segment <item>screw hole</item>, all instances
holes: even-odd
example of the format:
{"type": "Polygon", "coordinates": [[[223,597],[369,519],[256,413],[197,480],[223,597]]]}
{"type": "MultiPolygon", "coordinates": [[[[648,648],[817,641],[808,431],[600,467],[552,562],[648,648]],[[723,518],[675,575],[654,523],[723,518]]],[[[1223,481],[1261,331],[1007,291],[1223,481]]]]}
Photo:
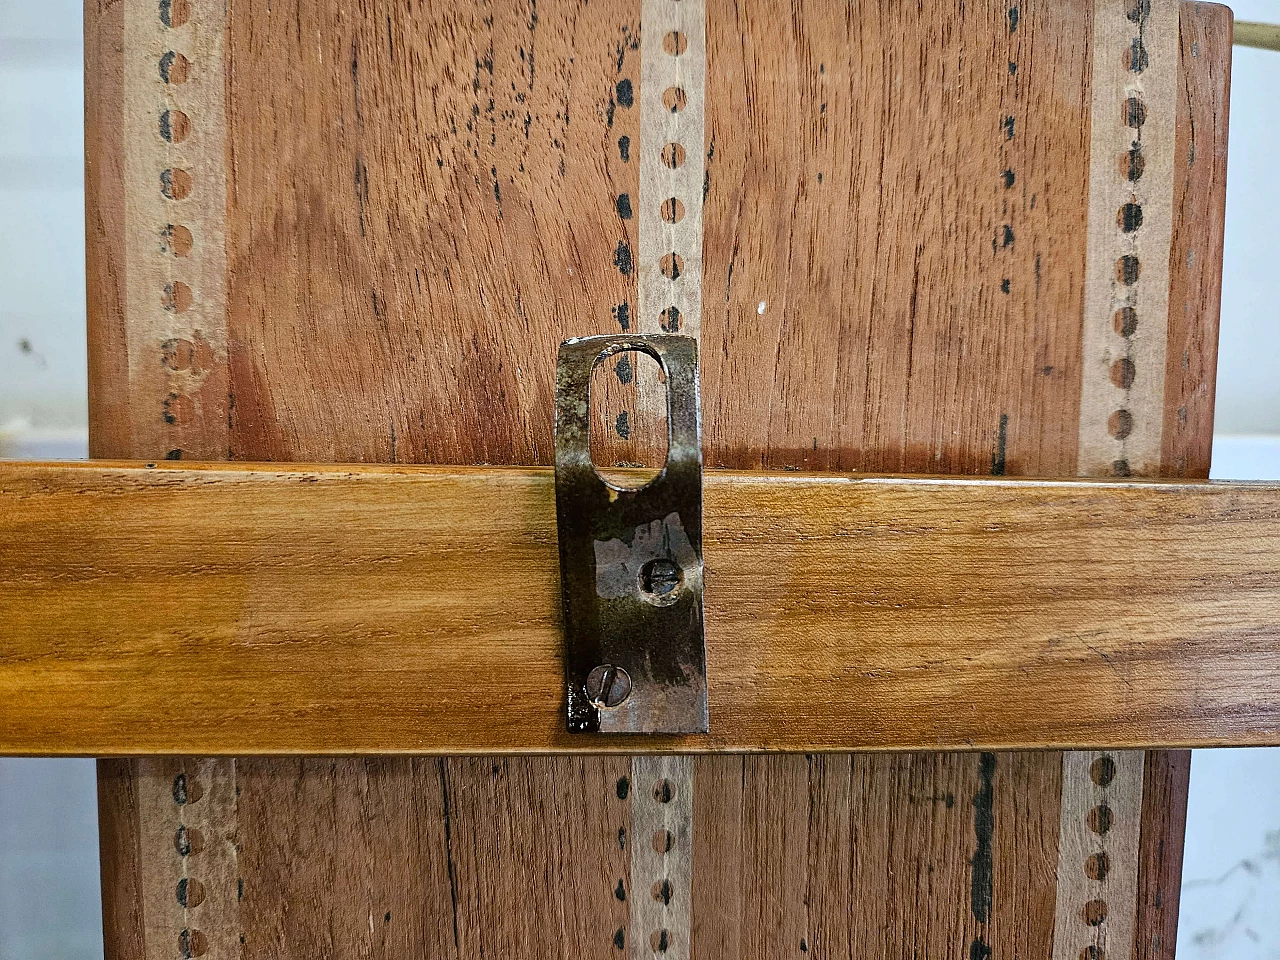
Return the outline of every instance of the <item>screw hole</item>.
{"type": "Polygon", "coordinates": [[[161,190],[165,197],[172,200],[184,200],[189,196],[192,190],[192,178],[188,172],[179,168],[168,168],[160,174],[161,190]]]}
{"type": "Polygon", "coordinates": [[[1128,390],[1133,384],[1136,377],[1136,368],[1132,360],[1125,358],[1121,358],[1113,363],[1110,372],[1110,379],[1117,388],[1128,390]]]}
{"type": "Polygon", "coordinates": [[[1086,859],[1084,869],[1087,877],[1095,881],[1104,881],[1109,872],[1110,866],[1107,853],[1099,851],[1086,859]]]}
{"type": "Polygon", "coordinates": [[[680,56],[687,50],[687,37],[681,31],[673,30],[664,36],[662,44],[664,51],[668,54],[674,56],[680,56]]]}
{"type": "Polygon", "coordinates": [[[1108,911],[1106,901],[1099,899],[1094,899],[1085,904],[1082,913],[1082,919],[1086,925],[1096,927],[1101,925],[1106,919],[1108,911]]]}
{"type": "Polygon", "coordinates": [[[1087,813],[1086,821],[1090,830],[1099,835],[1104,835],[1111,829],[1113,817],[1112,810],[1105,804],[1099,804],[1087,813]]]}

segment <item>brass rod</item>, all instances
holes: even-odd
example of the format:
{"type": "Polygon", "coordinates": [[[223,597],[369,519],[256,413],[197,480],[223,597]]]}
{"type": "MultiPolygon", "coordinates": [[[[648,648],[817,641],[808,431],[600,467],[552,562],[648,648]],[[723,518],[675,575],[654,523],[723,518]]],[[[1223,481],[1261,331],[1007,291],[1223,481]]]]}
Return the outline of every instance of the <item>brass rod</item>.
{"type": "Polygon", "coordinates": [[[1236,20],[1234,26],[1234,45],[1277,51],[1280,51],[1280,25],[1274,24],[1236,20]]]}

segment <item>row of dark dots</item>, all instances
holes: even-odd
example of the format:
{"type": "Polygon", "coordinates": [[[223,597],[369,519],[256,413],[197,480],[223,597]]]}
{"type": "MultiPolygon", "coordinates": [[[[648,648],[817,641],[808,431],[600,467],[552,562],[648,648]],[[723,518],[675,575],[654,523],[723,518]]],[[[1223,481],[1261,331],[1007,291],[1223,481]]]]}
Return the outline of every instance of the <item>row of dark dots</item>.
{"type": "MultiPolygon", "coordinates": [[[[181,110],[169,108],[162,111],[158,119],[158,135],[168,144],[181,143],[189,137],[192,127],[190,116],[181,110]]],[[[194,244],[192,233],[186,225],[170,223],[161,230],[160,247],[165,254],[178,258],[189,257],[194,244]]],[[[191,63],[185,56],[171,49],[159,58],[158,69],[162,82],[168,86],[179,86],[187,82],[191,73],[191,63]]],[[[168,201],[179,202],[190,196],[193,186],[190,172],[171,166],[160,175],[160,191],[168,201]]],[[[161,292],[161,304],[166,311],[182,313],[192,305],[193,295],[189,285],[175,280],[165,284],[161,292]]],[[[184,860],[201,853],[205,840],[198,829],[180,823],[174,837],[175,850],[184,860]]],[[[176,884],[175,898],[184,911],[197,907],[205,900],[205,887],[197,878],[184,876],[176,884]]],[[[198,802],[204,793],[201,785],[183,772],[174,777],[172,792],[174,802],[180,809],[198,802]]],[[[201,956],[207,952],[207,939],[200,930],[187,926],[178,933],[178,956],[184,960],[201,956]]],[[[190,20],[191,10],[189,0],[159,0],[159,18],[166,28],[180,27],[190,20]]],[[[173,340],[161,345],[165,364],[172,369],[180,369],[182,363],[190,363],[195,350],[173,340]]],[[[167,423],[173,424],[190,413],[191,399],[172,392],[164,400],[163,416],[167,423]]],[[[180,451],[171,451],[170,458],[180,457],[180,451]]]]}
{"type": "MultiPolygon", "coordinates": [[[[181,808],[197,803],[203,795],[203,789],[200,783],[182,772],[173,779],[172,794],[175,804],[181,808]]],[[[200,853],[204,846],[204,837],[198,829],[181,824],[177,828],[174,841],[176,852],[185,860],[200,853]]],[[[201,931],[188,926],[182,929],[178,936],[178,956],[184,960],[202,956],[207,950],[207,939],[201,931]]],[[[185,911],[200,905],[205,898],[205,888],[198,879],[184,876],[177,883],[175,892],[176,900],[185,911]]]]}
{"type": "MultiPolygon", "coordinates": [[[[1145,162],[1141,140],[1141,130],[1147,115],[1146,107],[1139,96],[1131,95],[1122,103],[1122,119],[1125,126],[1134,131],[1130,146],[1118,159],[1118,173],[1130,184],[1135,184],[1143,177],[1145,162]]],[[[1138,28],[1138,35],[1134,37],[1124,51],[1125,66],[1130,72],[1140,74],[1149,67],[1149,54],[1143,42],[1142,31],[1150,12],[1150,0],[1128,0],[1125,16],[1138,28]]],[[[1117,210],[1116,223],[1122,235],[1129,236],[1136,234],[1143,224],[1143,210],[1135,195],[1117,210]]],[[[1125,306],[1118,309],[1113,316],[1113,328],[1129,349],[1138,327],[1138,316],[1135,307],[1125,306]]],[[[1132,433],[1134,426],[1133,414],[1126,406],[1120,406],[1108,416],[1108,432],[1116,441],[1123,441],[1132,433]]],[[[1137,376],[1136,366],[1129,355],[1115,361],[1110,368],[1110,379],[1116,387],[1127,392],[1133,385],[1137,376]]],[[[1116,261],[1116,283],[1131,288],[1139,280],[1141,264],[1137,255],[1125,254],[1116,261]]],[[[1117,476],[1130,476],[1131,469],[1127,459],[1121,456],[1112,462],[1112,473],[1117,476]]]]}
{"type": "MultiPolygon", "coordinates": [[[[1093,807],[1086,815],[1086,824],[1089,830],[1099,836],[1107,835],[1113,824],[1113,814],[1111,809],[1104,801],[1093,807]]],[[[1093,761],[1090,767],[1090,778],[1097,786],[1105,788],[1113,782],[1117,769],[1114,759],[1107,754],[1093,761]]],[[[1100,898],[1092,898],[1084,904],[1081,913],[1081,922],[1090,929],[1100,927],[1107,919],[1108,909],[1106,901],[1100,898]]],[[[1091,880],[1100,882],[1105,880],[1110,871],[1109,856],[1104,850],[1088,856],[1083,865],[1085,875],[1091,880]]],[[[1079,960],[1105,960],[1103,949],[1093,943],[1082,950],[1079,960]]]]}
{"type": "MultiPolygon", "coordinates": [[[[171,107],[162,110],[158,117],[157,132],[161,140],[168,144],[181,144],[191,135],[193,124],[190,116],[182,110],[171,107]]],[[[190,257],[194,244],[192,230],[184,224],[169,222],[160,230],[159,247],[163,255],[179,259],[190,257]]],[[[160,174],[160,191],[165,200],[177,204],[191,196],[194,185],[190,171],[171,165],[160,174]]],[[[157,66],[161,81],[169,88],[180,87],[191,78],[192,62],[180,52],[169,50],[160,57],[157,66]]],[[[160,305],[169,313],[183,313],[192,306],[195,299],[190,285],[180,280],[171,280],[163,284],[160,294],[160,305]]],[[[162,417],[169,426],[189,421],[194,414],[194,401],[188,396],[171,389],[162,402],[162,417]]],[[[161,344],[162,361],[166,369],[175,372],[188,368],[195,353],[194,345],[184,340],[168,340],[161,344]]],[[[166,29],[181,27],[190,20],[191,9],[189,0],[159,0],[159,18],[166,29]]],[[[167,454],[169,459],[181,459],[182,451],[176,448],[167,454]]]]}
{"type": "MultiPolygon", "coordinates": [[[[669,878],[663,877],[654,881],[649,892],[654,900],[666,905],[670,903],[675,893],[674,885],[669,878]]],[[[666,805],[676,797],[676,786],[664,777],[653,784],[652,793],[655,802],[666,805]]],[[[669,830],[662,829],[655,832],[650,839],[652,849],[659,854],[669,853],[674,845],[674,836],[669,830]]],[[[650,946],[655,953],[665,953],[672,947],[672,936],[667,929],[661,928],[650,933],[650,946]]],[[[630,780],[624,776],[617,782],[617,794],[620,799],[626,800],[630,791],[630,780]]],[[[625,932],[620,927],[613,936],[613,946],[619,950],[625,950],[625,932]]],[[[626,887],[624,881],[620,879],[615,890],[615,896],[620,901],[626,900],[626,887]]]]}
{"type": "MultiPolygon", "coordinates": [[[[658,214],[665,223],[674,224],[680,222],[686,214],[685,202],[674,196],[660,201],[658,214]]],[[[668,280],[675,281],[684,273],[685,266],[683,258],[678,251],[673,250],[660,258],[659,269],[668,280]]],[[[661,163],[670,169],[679,169],[686,161],[687,155],[685,147],[681,143],[672,141],[664,145],[661,151],[661,163]]],[[[686,91],[677,85],[666,89],[662,94],[663,108],[674,114],[679,113],[686,108],[688,100],[686,91]]],[[[672,30],[663,37],[662,45],[664,53],[672,57],[682,56],[687,50],[687,36],[680,31],[672,30]]],[[[660,328],[666,333],[678,333],[681,326],[681,314],[676,304],[669,304],[660,312],[659,321],[660,328]]]]}

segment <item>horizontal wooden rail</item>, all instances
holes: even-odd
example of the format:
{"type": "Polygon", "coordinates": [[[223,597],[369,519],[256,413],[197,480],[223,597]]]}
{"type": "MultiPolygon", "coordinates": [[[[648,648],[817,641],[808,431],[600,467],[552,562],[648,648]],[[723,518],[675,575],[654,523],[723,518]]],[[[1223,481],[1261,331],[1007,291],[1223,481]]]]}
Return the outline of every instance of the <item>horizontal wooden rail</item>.
{"type": "Polygon", "coordinates": [[[563,732],[563,677],[553,480],[548,469],[183,466],[92,464],[0,464],[0,752],[11,754],[467,753],[626,750],[736,751],[1249,744],[1280,743],[1280,488],[1260,485],[984,480],[710,472],[705,477],[706,613],[712,734],[693,738],[572,737],[563,732]]]}

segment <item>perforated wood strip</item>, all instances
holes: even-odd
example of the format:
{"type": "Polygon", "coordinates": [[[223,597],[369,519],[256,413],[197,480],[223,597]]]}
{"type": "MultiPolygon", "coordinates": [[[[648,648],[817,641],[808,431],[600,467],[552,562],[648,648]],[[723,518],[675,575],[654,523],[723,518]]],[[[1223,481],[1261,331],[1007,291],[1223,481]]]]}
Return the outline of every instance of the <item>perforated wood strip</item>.
{"type": "Polygon", "coordinates": [[[642,0],[641,61],[641,141],[639,198],[638,327],[641,332],[680,333],[697,338],[701,328],[705,113],[704,99],[706,63],[704,0],[642,0]]]}
{"type": "Polygon", "coordinates": [[[215,0],[163,0],[158,4],[134,1],[124,4],[124,60],[125,326],[129,403],[143,414],[131,413],[135,455],[144,449],[154,457],[219,459],[227,457],[228,366],[227,359],[225,211],[226,206],[225,6],[215,0]]]}
{"type": "MultiPolygon", "coordinates": [[[[698,338],[701,329],[706,55],[704,0],[641,0],[640,164],[638,201],[637,328],[644,333],[677,333],[698,338]]],[[[632,777],[636,790],[632,804],[630,952],[633,960],[658,956],[679,960],[690,957],[694,767],[689,757],[635,758],[632,777]]],[[[637,383],[638,416],[652,423],[660,420],[664,393],[651,382],[637,383]]]]}
{"type": "Polygon", "coordinates": [[[1176,81],[1179,55],[1178,0],[1095,0],[1094,9],[1090,168],[1078,468],[1079,475],[1158,475],[1161,465],[1173,210],[1176,81]]]}
{"type": "Polygon", "coordinates": [[[1138,873],[1138,854],[1145,754],[1140,751],[1106,752],[1076,752],[1063,754],[1063,779],[1053,958],[1059,960],[1125,960],[1132,954],[1138,873]]]}
{"type": "MultiPolygon", "coordinates": [[[[1092,45],[1090,166],[1077,472],[1081,475],[1160,475],[1166,414],[1165,381],[1169,319],[1180,6],[1175,0],[1095,0],[1092,45]]],[[[1144,752],[1064,753],[1057,895],[1053,947],[1053,960],[1126,960],[1132,954],[1138,907],[1138,854],[1142,815],[1144,752]]]]}
{"type": "Polygon", "coordinates": [[[238,906],[242,893],[237,867],[236,806],[237,801],[236,762],[232,760],[165,759],[138,761],[140,839],[145,849],[166,852],[165,856],[151,856],[142,861],[142,908],[147,960],[199,957],[218,960],[240,956],[238,906]]]}
{"type": "Polygon", "coordinates": [[[690,956],[693,806],[693,760],[687,756],[637,756],[632,759],[630,910],[630,955],[633,960],[648,960],[656,955],[671,960],[686,960],[690,956]]]}
{"type": "MultiPolygon", "coordinates": [[[[228,379],[226,303],[226,176],[225,5],[215,0],[163,0],[158,4],[132,0],[123,5],[123,322],[127,391],[124,401],[132,439],[125,445],[131,454],[170,459],[224,459],[228,453],[228,379]]],[[[139,762],[136,783],[140,844],[150,854],[140,859],[138,884],[145,943],[134,945],[147,960],[176,957],[230,958],[239,954],[236,782],[234,760],[170,760],[139,762]]],[[[102,456],[104,442],[121,443],[95,428],[94,453],[102,456]]]]}

